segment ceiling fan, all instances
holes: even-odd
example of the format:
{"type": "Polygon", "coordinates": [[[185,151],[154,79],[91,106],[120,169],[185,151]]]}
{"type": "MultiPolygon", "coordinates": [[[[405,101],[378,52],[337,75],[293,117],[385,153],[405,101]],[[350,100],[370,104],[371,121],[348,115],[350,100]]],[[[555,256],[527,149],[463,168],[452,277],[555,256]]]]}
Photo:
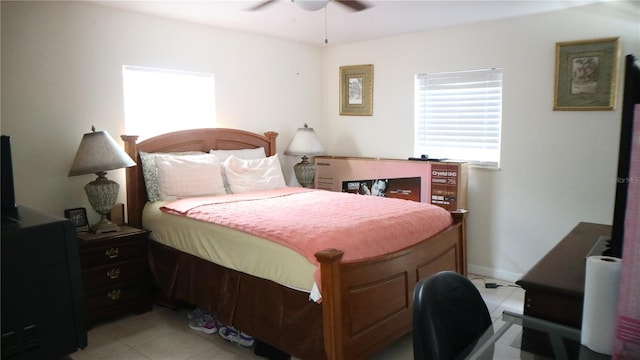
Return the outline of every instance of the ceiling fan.
{"type": "MultiPolygon", "coordinates": [[[[340,4],[354,11],[359,11],[366,10],[369,6],[363,2],[354,0],[290,0],[297,6],[304,10],[310,11],[314,11],[319,10],[325,7],[328,3],[332,1],[340,4]]],[[[248,9],[248,10],[252,11],[259,10],[273,3],[278,0],[264,0],[258,4],[248,9]]]]}

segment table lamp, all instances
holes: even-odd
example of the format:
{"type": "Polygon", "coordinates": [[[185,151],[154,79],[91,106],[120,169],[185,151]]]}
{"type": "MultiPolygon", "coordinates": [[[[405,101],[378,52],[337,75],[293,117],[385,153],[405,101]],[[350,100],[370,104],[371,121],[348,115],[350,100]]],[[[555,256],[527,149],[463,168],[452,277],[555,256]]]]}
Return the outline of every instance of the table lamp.
{"type": "Polygon", "coordinates": [[[309,156],[321,155],[326,153],[319,140],[319,139],[314,130],[305,123],[303,128],[298,128],[298,129],[288,147],[284,153],[286,155],[293,155],[302,156],[302,161],[294,166],[294,171],[298,182],[305,188],[312,188],[315,174],[315,165],[309,161],[309,156]]]}
{"type": "Polygon", "coordinates": [[[84,187],[89,201],[94,210],[101,215],[100,221],[90,227],[90,231],[99,234],[107,232],[118,231],[119,227],[107,219],[107,214],[109,214],[116,202],[119,190],[119,184],[106,178],[106,171],[133,166],[137,165],[124,151],[106,131],[96,131],[92,126],[92,132],[84,134],[75,156],[73,163],[68,176],[74,176],[95,173],[98,177],[84,187]]]}

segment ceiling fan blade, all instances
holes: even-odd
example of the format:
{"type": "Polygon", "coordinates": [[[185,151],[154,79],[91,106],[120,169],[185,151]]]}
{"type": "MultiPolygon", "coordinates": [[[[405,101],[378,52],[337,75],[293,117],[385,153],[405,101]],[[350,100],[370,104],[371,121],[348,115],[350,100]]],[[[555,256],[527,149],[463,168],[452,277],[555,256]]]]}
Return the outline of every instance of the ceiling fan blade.
{"type": "Polygon", "coordinates": [[[262,9],[262,8],[267,6],[276,1],[277,0],[265,0],[245,10],[250,11],[254,11],[262,9]]]}
{"type": "Polygon", "coordinates": [[[334,0],[342,5],[347,7],[355,11],[361,11],[366,9],[370,7],[364,3],[363,1],[350,0],[334,0]]]}

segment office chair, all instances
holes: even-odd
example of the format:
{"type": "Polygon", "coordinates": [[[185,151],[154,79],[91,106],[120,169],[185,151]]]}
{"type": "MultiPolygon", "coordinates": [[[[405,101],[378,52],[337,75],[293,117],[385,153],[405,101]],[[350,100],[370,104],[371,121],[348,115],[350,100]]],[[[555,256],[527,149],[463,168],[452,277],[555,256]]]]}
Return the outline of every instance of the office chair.
{"type": "Polygon", "coordinates": [[[413,315],[412,319],[414,360],[444,360],[461,359],[468,355],[473,348],[477,339],[482,336],[486,329],[492,326],[492,321],[487,307],[477,288],[469,279],[453,271],[443,271],[419,281],[414,289],[413,315]]]}

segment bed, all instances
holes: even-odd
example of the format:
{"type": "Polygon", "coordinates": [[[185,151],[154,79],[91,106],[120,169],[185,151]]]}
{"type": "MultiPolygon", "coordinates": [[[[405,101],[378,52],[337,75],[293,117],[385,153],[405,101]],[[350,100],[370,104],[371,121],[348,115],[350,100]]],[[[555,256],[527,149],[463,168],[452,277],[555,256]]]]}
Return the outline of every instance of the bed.
{"type": "MultiPolygon", "coordinates": [[[[343,261],[344,252],[338,248],[326,248],[315,253],[319,268],[322,299],[318,302],[310,301],[307,292],[247,273],[220,265],[155,241],[150,241],[150,267],[156,285],[168,297],[196,305],[214,313],[221,322],[231,325],[270,345],[301,359],[360,359],[369,357],[405,334],[411,331],[412,295],[415,283],[420,279],[442,270],[452,270],[466,275],[466,241],[465,224],[466,210],[451,211],[452,222],[444,230],[411,246],[394,252],[360,261],[343,261]]],[[[264,148],[265,156],[276,155],[276,132],[267,132],[263,135],[235,129],[213,128],[173,132],[138,142],[136,136],[122,135],[126,151],[140,166],[142,153],[161,153],[194,151],[254,149],[264,148]]],[[[144,227],[143,214],[148,198],[141,166],[126,168],[127,206],[129,225],[144,227]]]]}

